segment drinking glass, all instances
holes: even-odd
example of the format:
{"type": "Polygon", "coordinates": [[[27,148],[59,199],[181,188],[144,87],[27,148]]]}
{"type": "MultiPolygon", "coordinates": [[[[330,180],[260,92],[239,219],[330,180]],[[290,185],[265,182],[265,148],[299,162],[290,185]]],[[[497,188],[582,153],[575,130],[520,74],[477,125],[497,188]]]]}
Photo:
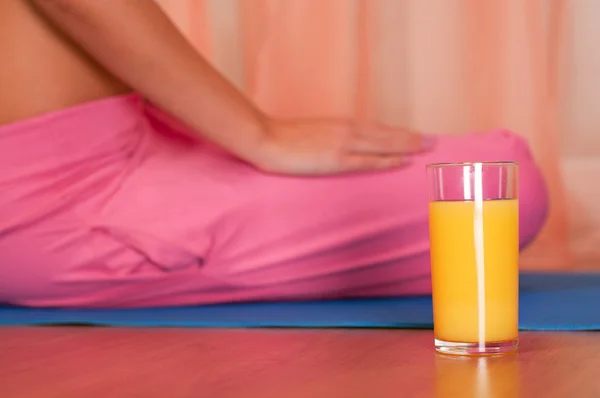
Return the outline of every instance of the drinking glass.
{"type": "Polygon", "coordinates": [[[479,355],[502,354],[516,351],[518,344],[518,263],[519,257],[518,162],[467,162],[430,164],[426,167],[429,187],[429,218],[435,348],[439,353],[462,355],[479,355]]]}

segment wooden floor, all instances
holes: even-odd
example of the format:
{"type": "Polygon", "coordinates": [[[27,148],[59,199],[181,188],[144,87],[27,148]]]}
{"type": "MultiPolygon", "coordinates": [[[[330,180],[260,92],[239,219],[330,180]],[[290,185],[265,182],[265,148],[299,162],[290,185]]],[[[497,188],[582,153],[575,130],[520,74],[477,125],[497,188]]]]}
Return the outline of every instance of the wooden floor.
{"type": "Polygon", "coordinates": [[[315,398],[442,397],[457,398],[516,397],[573,398],[600,397],[600,333],[522,333],[520,353],[508,357],[481,359],[456,359],[436,355],[432,349],[432,331],[380,330],[222,330],[188,329],[123,329],[76,327],[58,328],[0,328],[0,396],[8,398],[134,397],[151,398],[205,397],[215,398],[240,397],[315,398]]]}

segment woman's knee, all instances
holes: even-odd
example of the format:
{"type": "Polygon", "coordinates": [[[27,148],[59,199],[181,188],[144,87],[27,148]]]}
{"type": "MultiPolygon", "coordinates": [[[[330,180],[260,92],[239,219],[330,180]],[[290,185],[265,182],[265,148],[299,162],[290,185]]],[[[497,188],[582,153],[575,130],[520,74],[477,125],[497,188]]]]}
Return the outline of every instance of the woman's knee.
{"type": "Polygon", "coordinates": [[[520,167],[519,176],[520,226],[520,244],[522,248],[531,243],[538,234],[546,221],[549,207],[549,195],[544,177],[539,167],[530,152],[527,142],[522,137],[516,137],[515,144],[520,167]]]}
{"type": "Polygon", "coordinates": [[[507,130],[501,130],[483,134],[479,133],[461,136],[441,137],[438,149],[425,161],[448,162],[479,161],[518,161],[520,166],[519,179],[520,225],[520,244],[522,248],[530,243],[537,235],[545,222],[548,211],[548,194],[545,182],[542,174],[532,155],[527,140],[507,130]]]}
{"type": "Polygon", "coordinates": [[[540,231],[546,219],[548,211],[548,193],[544,177],[531,152],[527,141],[522,137],[508,131],[502,131],[494,133],[497,144],[502,150],[506,151],[506,160],[511,160],[519,162],[519,190],[520,246],[522,248],[531,243],[540,231]]]}

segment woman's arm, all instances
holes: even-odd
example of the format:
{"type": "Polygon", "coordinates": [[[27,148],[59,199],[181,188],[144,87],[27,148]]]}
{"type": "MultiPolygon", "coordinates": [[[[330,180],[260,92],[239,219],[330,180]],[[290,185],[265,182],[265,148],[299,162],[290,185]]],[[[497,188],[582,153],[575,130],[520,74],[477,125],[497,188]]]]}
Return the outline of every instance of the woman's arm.
{"type": "Polygon", "coordinates": [[[128,85],[208,139],[264,171],[300,175],[336,174],[341,172],[383,169],[399,166],[407,162],[406,153],[431,149],[432,141],[402,129],[376,125],[365,126],[351,121],[319,120],[284,122],[271,119],[260,111],[201,56],[183,36],[155,2],[150,0],[31,0],[39,9],[101,64],[128,85]]]}
{"type": "Polygon", "coordinates": [[[34,4],[46,15],[110,71],[124,82],[161,108],[172,114],[207,138],[243,158],[252,159],[254,149],[265,133],[265,116],[247,100],[244,96],[204,59],[183,36],[155,2],[148,0],[35,0],[34,4]]]}

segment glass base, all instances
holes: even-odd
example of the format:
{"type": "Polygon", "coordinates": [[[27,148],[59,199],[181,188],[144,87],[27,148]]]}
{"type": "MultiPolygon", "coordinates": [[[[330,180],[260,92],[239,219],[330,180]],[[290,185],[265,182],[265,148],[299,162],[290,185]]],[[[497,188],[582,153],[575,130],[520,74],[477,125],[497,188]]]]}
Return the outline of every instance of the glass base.
{"type": "Polygon", "coordinates": [[[516,353],[518,349],[518,339],[516,338],[511,340],[480,343],[470,343],[452,342],[435,339],[435,348],[438,353],[449,355],[472,356],[485,356],[504,355],[514,353],[516,353]]]}

